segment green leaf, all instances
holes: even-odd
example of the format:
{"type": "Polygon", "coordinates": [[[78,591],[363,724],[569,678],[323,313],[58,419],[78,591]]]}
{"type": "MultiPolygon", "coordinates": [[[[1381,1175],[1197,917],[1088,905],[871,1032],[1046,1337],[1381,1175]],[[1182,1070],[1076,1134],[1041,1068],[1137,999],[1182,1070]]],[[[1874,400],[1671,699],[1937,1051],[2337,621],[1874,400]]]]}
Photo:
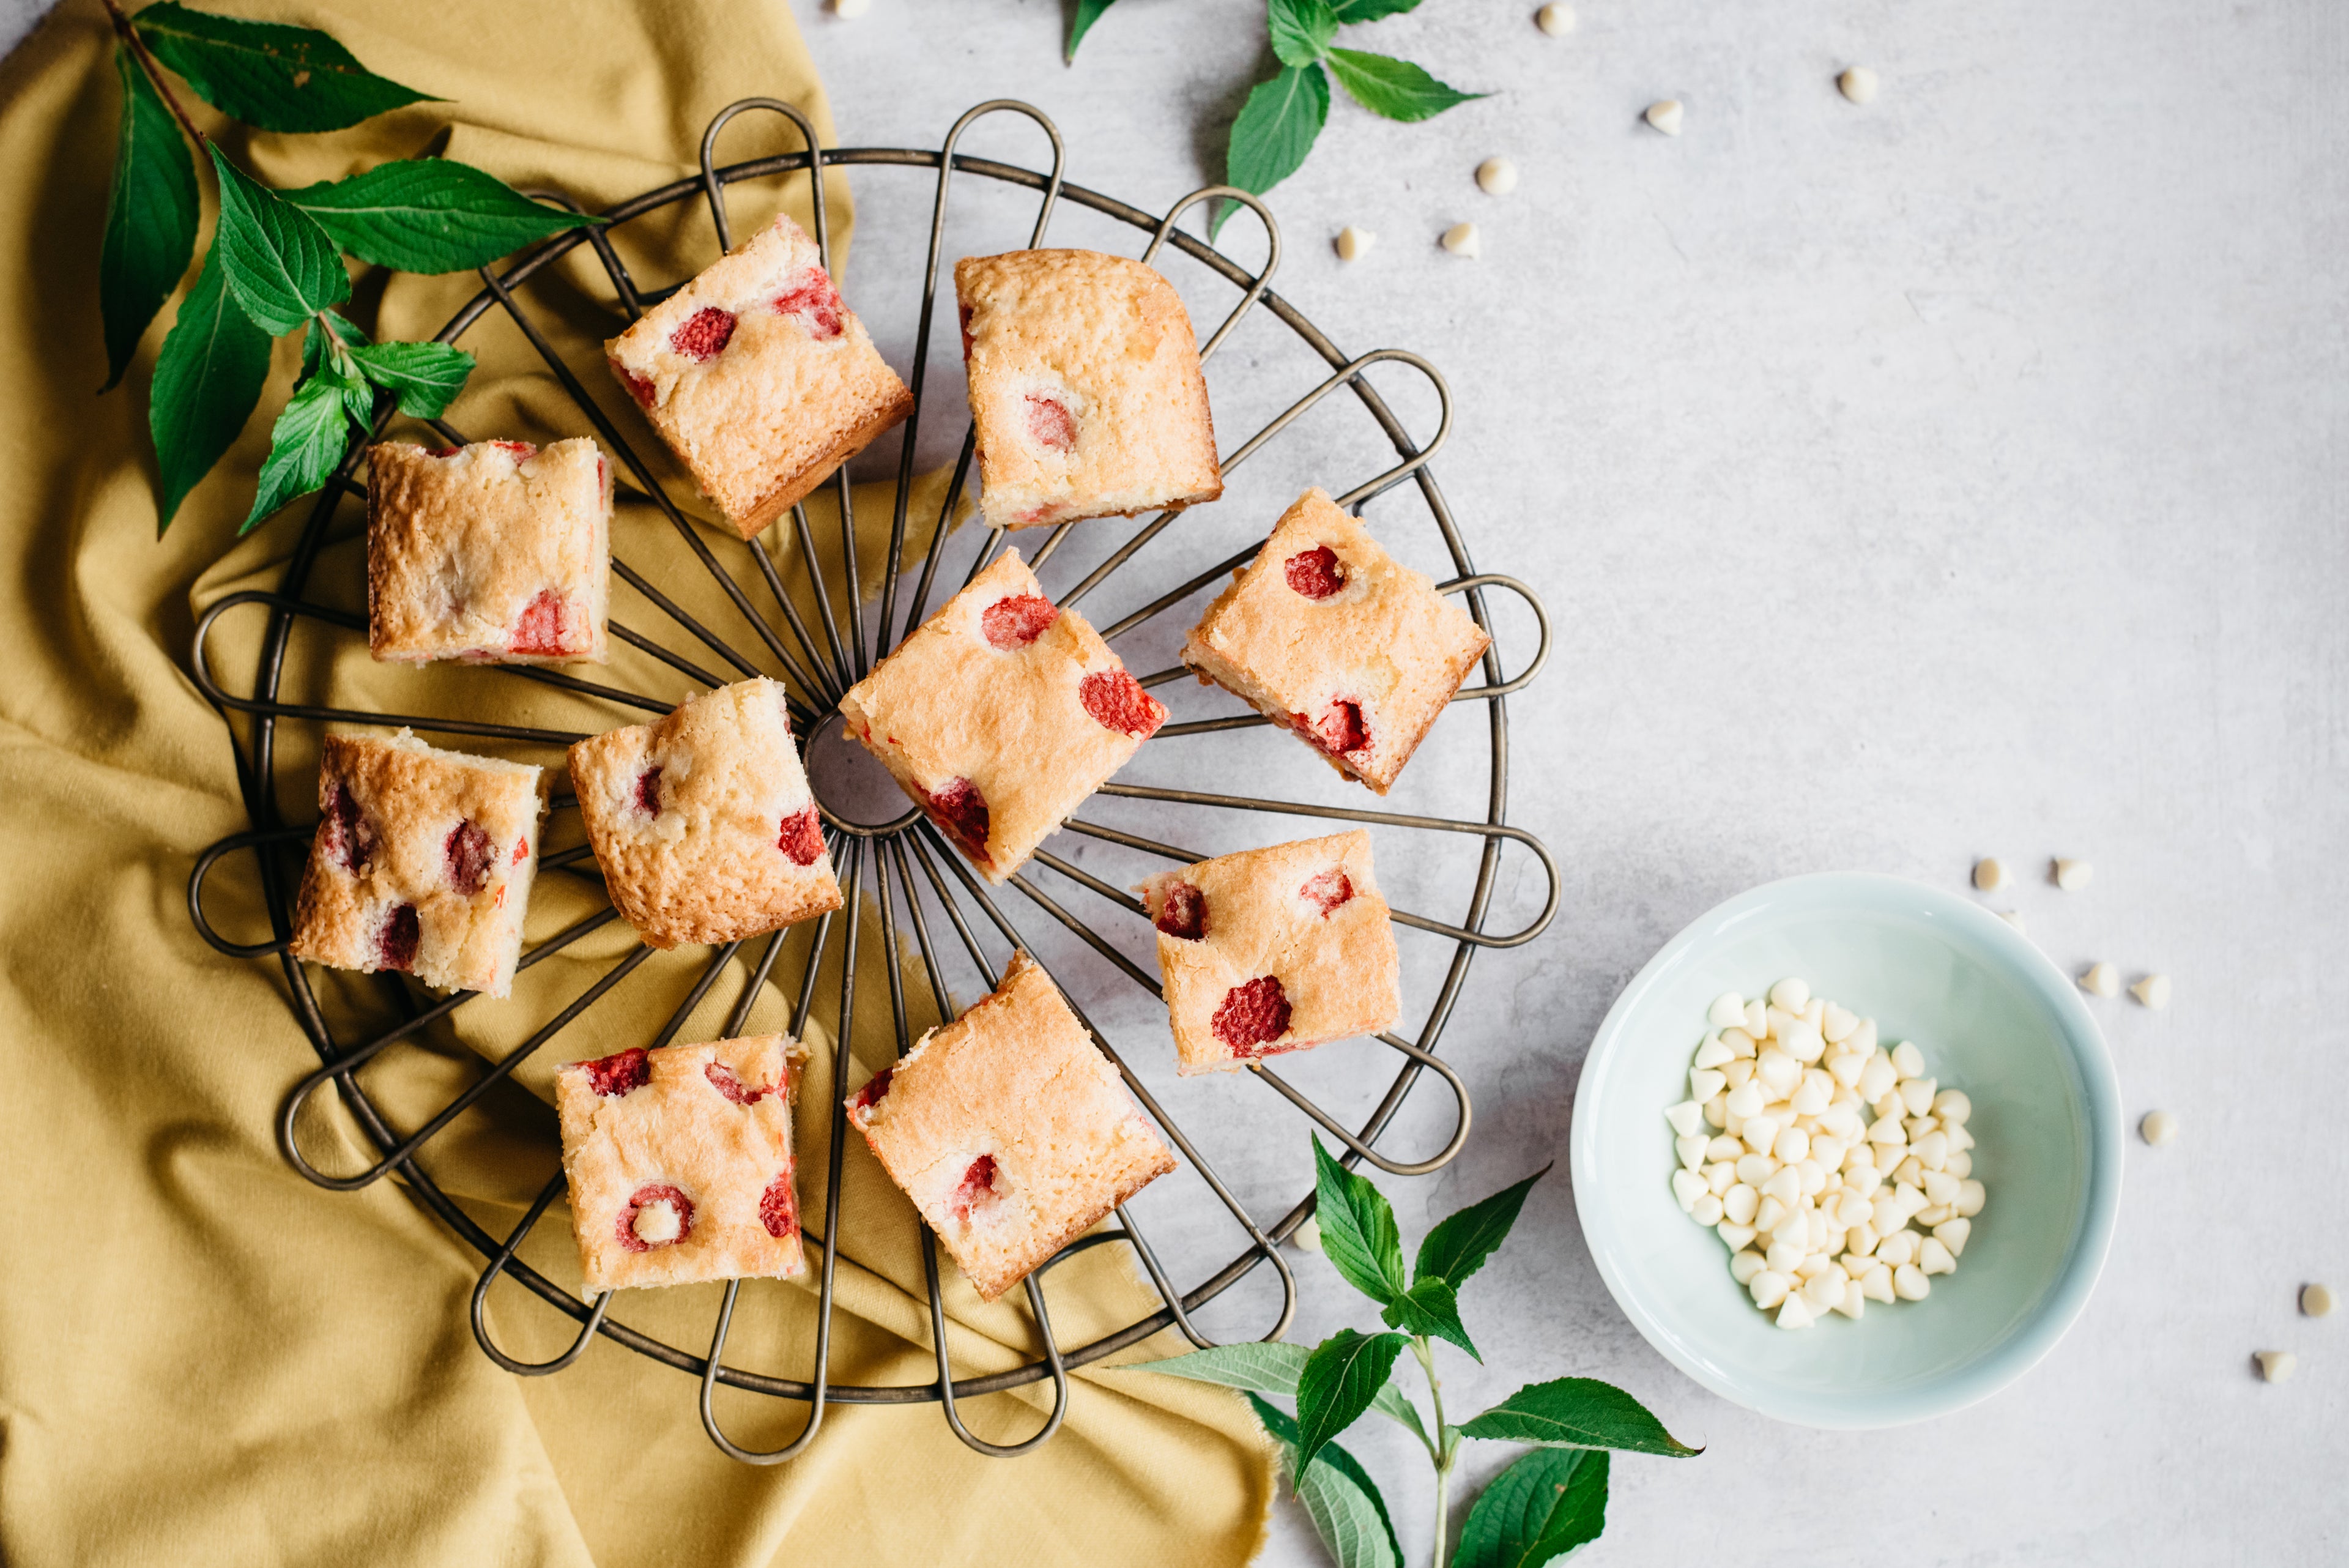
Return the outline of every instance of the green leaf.
{"type": "Polygon", "coordinates": [[[1529,1189],[1552,1168],[1548,1166],[1495,1194],[1448,1216],[1431,1230],[1417,1251],[1414,1280],[1442,1279],[1457,1287],[1489,1258],[1513,1228],[1529,1189]]]}
{"type": "Polygon", "coordinates": [[[1603,1451],[1538,1449],[1521,1457],[1489,1485],[1467,1514],[1453,1568],[1539,1568],[1599,1538],[1604,1530],[1610,1457],[1603,1451]]]}
{"type": "Polygon", "coordinates": [[[1482,1362],[1459,1317],[1456,1295],[1453,1286],[1440,1276],[1419,1279],[1405,1294],[1397,1297],[1381,1314],[1388,1326],[1415,1336],[1435,1336],[1454,1344],[1482,1362]]]}
{"type": "Polygon", "coordinates": [[[1312,1350],[1299,1380],[1297,1396],[1301,1455],[1308,1463],[1319,1448],[1356,1421],[1371,1405],[1407,1341],[1402,1334],[1391,1333],[1366,1336],[1346,1328],[1312,1350]]]}
{"type": "Polygon", "coordinates": [[[119,383],[145,330],[189,268],[198,227],[199,196],[193,161],[174,118],[128,49],[117,47],[115,60],[123,97],[115,167],[105,222],[99,275],[101,312],[110,373],[102,392],[119,383]]]}
{"type": "Polygon", "coordinates": [[[1372,22],[1389,16],[1405,13],[1416,8],[1421,0],[1332,0],[1332,11],[1340,24],[1352,24],[1372,22]]]}
{"type": "Polygon", "coordinates": [[[1339,21],[1328,0],[1268,0],[1268,26],[1274,54],[1285,67],[1302,68],[1317,64],[1333,39],[1339,21]]]}
{"type": "Polygon", "coordinates": [[[471,269],[506,256],[548,235],[606,221],[532,201],[481,169],[445,158],[393,161],[338,182],[317,183],[282,193],[284,201],[313,218],[343,249],[365,262],[405,271],[432,274],[471,269]]]}
{"type": "Polygon", "coordinates": [[[301,377],[305,379],[316,372],[327,340],[320,317],[332,323],[336,336],[346,349],[370,342],[367,335],[337,312],[327,311],[312,317],[305,331],[301,366],[301,377]]]}
{"type": "Polygon", "coordinates": [[[271,450],[262,468],[253,508],[239,531],[242,536],[295,498],[318,490],[333,473],[348,448],[351,433],[345,387],[332,378],[330,366],[318,377],[299,385],[274,423],[271,450]]]}
{"type": "MultiPolygon", "coordinates": [[[[1126,1364],[1116,1370],[1144,1370],[1256,1392],[1294,1396],[1309,1354],[1308,1347],[1282,1343],[1248,1343],[1210,1348],[1160,1361],[1126,1364]]],[[[1424,1429],[1416,1408],[1392,1379],[1379,1389],[1371,1408],[1424,1439],[1424,1429]]]]}
{"type": "Polygon", "coordinates": [[[1292,1490],[1305,1507],[1325,1545],[1342,1568],[1402,1568],[1402,1551],[1381,1494],[1357,1459],[1339,1444],[1328,1443],[1300,1475],[1297,1462],[1299,1428],[1289,1417],[1251,1393],[1248,1400],[1261,1421],[1278,1444],[1292,1478],[1292,1490]],[[1368,1529],[1355,1499],[1367,1503],[1380,1529],[1375,1533],[1368,1529]]]}
{"type": "Polygon", "coordinates": [[[161,62],[179,74],[208,103],[251,127],[273,132],[312,132],[342,130],[387,110],[418,101],[441,101],[368,72],[334,37],[314,29],[214,16],[165,0],[139,11],[132,21],[140,37],[161,62]]]}
{"type": "Polygon", "coordinates": [[[249,317],[274,336],[292,331],[317,312],[349,297],[349,277],[331,239],[316,223],[238,169],[215,146],[209,149],[221,182],[222,206],[213,251],[223,262],[228,284],[249,317]]]}
{"type": "Polygon", "coordinates": [[[1679,1443],[1652,1414],[1625,1391],[1592,1378],[1568,1377],[1522,1387],[1505,1400],[1462,1425],[1462,1433],[1471,1438],[1509,1440],[1543,1446],[1619,1449],[1671,1457],[1689,1457],[1702,1451],[1679,1443]]]}
{"type": "Polygon", "coordinates": [[[369,383],[398,396],[398,411],[414,419],[438,418],[462,389],[476,363],[473,355],[449,345],[430,342],[393,342],[351,349],[349,355],[369,383]]]}
{"type": "Polygon", "coordinates": [[[1071,22],[1064,58],[1072,63],[1079,46],[1092,26],[1111,6],[1115,0],[1077,0],[1071,22]]]}
{"type": "Polygon", "coordinates": [[[1316,1135],[1312,1139],[1317,1168],[1317,1217],[1324,1254],[1350,1283],[1384,1306],[1403,1293],[1406,1284],[1395,1218],[1387,1199],[1367,1179],[1350,1171],[1330,1156],[1316,1135]]]}
{"type": "Polygon", "coordinates": [[[189,492],[208,473],[237,437],[258,401],[270,367],[271,337],[244,316],[226,285],[224,266],[216,245],[180,307],[160,351],[150,393],[150,425],[159,466],[159,537],[189,492]]]}
{"type": "MultiPolygon", "coordinates": [[[[1327,119],[1330,101],[1329,81],[1319,66],[1301,67],[1285,67],[1276,77],[1252,89],[1232,128],[1226,157],[1226,182],[1260,196],[1301,166],[1327,119]]],[[[1211,239],[1238,204],[1221,202],[1210,225],[1211,239]]]]}
{"type": "Polygon", "coordinates": [[[1456,105],[1489,95],[1461,92],[1437,80],[1421,67],[1405,61],[1366,52],[1332,48],[1326,57],[1330,67],[1348,92],[1363,107],[1387,119],[1406,122],[1423,121],[1456,105]]]}

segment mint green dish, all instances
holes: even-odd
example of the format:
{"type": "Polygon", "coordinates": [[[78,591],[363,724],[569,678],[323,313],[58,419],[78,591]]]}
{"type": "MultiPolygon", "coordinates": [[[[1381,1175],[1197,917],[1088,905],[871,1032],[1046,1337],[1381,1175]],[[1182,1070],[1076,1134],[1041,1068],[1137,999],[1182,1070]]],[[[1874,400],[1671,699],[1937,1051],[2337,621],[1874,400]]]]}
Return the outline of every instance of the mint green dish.
{"type": "Polygon", "coordinates": [[[1568,1154],[1578,1212],[1593,1258],[1619,1306],[1659,1352],[1715,1394],[1781,1420],[1829,1428],[1877,1428],[1948,1414],[1997,1392],[2044,1356],[2081,1312],[2106,1255],[2119,1199],[2123,1122],[2111,1057],[2075,985],[2019,933],[1970,900],[1888,875],[1833,872],[1766,884],[1715,907],[1671,940],[1633,979],[1604,1019],[1581,1069],[1568,1154]],[[1913,1039],[1942,1086],[1963,1088],[1973,1103],[1974,1172],[1989,1191],[1955,1274],[1934,1277],[1929,1299],[1887,1306],[1872,1302],[1857,1323],[1830,1314],[1807,1331],[1780,1331],[1729,1274],[1727,1247],[1681,1210],[1668,1186],[1675,1163],[1665,1107],[1688,1096],[1686,1078],[1711,1001],[1727,990],[1750,997],[1798,974],[1819,994],[1878,1021],[1883,1044],[1913,1039]]]}

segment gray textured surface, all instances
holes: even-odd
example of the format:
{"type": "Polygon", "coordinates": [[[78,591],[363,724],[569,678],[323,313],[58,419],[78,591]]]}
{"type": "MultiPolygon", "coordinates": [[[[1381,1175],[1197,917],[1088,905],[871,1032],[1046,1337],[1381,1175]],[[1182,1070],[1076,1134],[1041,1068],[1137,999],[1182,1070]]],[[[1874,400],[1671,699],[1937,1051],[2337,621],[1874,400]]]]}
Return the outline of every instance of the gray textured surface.
{"type": "MultiPolygon", "coordinates": [[[[1516,572],[1546,591],[1562,633],[1549,674],[1514,706],[1513,812],[1568,863],[1568,908],[1536,947],[1482,958],[1446,1044],[1477,1096],[1477,1137],[1442,1178],[1389,1184],[1406,1228],[1560,1154],[1581,1051],[1619,985],[1672,930],[1723,896],[1783,874],[1862,866],[1959,886],[1975,855],[2092,857],[2094,888],[2066,896],[2032,877],[2007,898],[2055,961],[2168,970],[2178,998],[2167,1013],[2099,1002],[2132,1114],[2169,1106],[2186,1130],[2165,1152],[2132,1145],[2112,1264],[2083,1320],[2049,1359],[2002,1396],[1953,1417],[1888,1434],[1825,1435],[1775,1426],[1711,1397],[1655,1356],[1613,1308],[1583,1249],[1565,1180],[1553,1178],[1466,1303],[1491,1370],[1451,1357],[1453,1402],[1473,1410],[1526,1376],[1591,1373],[1629,1386],[1709,1452],[1692,1462],[1619,1460],[1605,1560],[1805,1562],[1825,1549],[1912,1562],[2314,1563],[2345,1549],[2349,1320],[2299,1318],[2292,1293],[2304,1277],[2349,1278],[2334,1096],[2291,1088],[2343,1044],[2349,654],[2343,481],[2347,14],[2331,4],[2051,5],[1585,4],[1575,37],[1543,38],[1521,5],[1434,1],[1359,38],[1497,95],[1423,127],[1391,127],[1340,101],[1312,161],[1274,196],[1291,249],[1278,286],[1347,348],[1418,348],[1450,375],[1460,424],[1438,470],[1484,569],[1516,572]],[[1483,197],[1470,171],[1497,151],[1524,167],[1515,197],[1483,197]],[[1831,85],[1854,60],[1883,72],[1882,98],[1856,109],[1831,85]],[[1464,216],[1484,225],[1483,261],[1450,258],[1433,239],[1464,216]],[[2268,1345],[2301,1353],[2297,1381],[2262,1386],[2248,1358],[2268,1345]],[[1347,222],[1381,234],[1366,262],[1339,264],[1328,239],[1347,222]],[[1665,95],[1689,105],[1677,141],[1637,123],[1665,95]]],[[[934,140],[963,103],[995,93],[1037,101],[1070,137],[1071,179],[1155,204],[1213,174],[1216,136],[1259,61],[1247,0],[1125,0],[1064,69],[1056,4],[880,0],[859,22],[802,10],[848,144],[934,140]]],[[[1301,1131],[1259,1091],[1216,1103],[1219,1156],[1266,1205],[1302,1181],[1301,1131]]],[[[1357,1433],[1415,1557],[1425,1551],[1424,1460],[1377,1423],[1357,1433]]],[[[1227,445],[1259,379],[1289,391],[1310,372],[1240,337],[1215,385],[1227,445]]],[[[886,248],[916,239],[919,200],[869,181],[857,266],[877,284],[886,248]]],[[[1306,1259],[1299,1337],[1370,1321],[1321,1263],[1306,1259]]],[[[1221,510],[1269,506],[1314,464],[1268,456],[1221,510]]],[[[1284,1502],[1268,1563],[1319,1561],[1302,1515],[1284,1502]]],[[[1457,712],[1431,744],[1446,760],[1482,750],[1457,712]]],[[[1467,766],[1439,782],[1468,810],[1481,781],[1467,766]]],[[[1111,1027],[1146,1028],[1102,984],[1111,1027]]],[[[1472,1487],[1503,1458],[1475,1450],[1472,1487]]]]}

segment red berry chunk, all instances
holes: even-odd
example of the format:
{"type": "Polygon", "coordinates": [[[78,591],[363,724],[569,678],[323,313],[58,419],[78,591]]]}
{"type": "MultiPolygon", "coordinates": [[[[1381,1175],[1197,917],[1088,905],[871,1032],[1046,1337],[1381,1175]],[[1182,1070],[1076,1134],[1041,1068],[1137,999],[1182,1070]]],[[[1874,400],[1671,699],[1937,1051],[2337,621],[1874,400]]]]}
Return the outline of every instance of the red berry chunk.
{"type": "Polygon", "coordinates": [[[616,1230],[618,1239],[627,1251],[639,1253],[650,1251],[653,1245],[636,1234],[635,1224],[639,1210],[652,1204],[665,1201],[671,1205],[678,1217],[678,1230],[677,1236],[661,1245],[680,1245],[689,1235],[694,1210],[692,1202],[675,1186],[665,1184],[649,1184],[636,1189],[617,1217],[616,1230]]]}
{"type": "Polygon", "coordinates": [[[660,787],[662,769],[657,766],[646,771],[636,781],[636,796],[637,805],[649,815],[657,816],[660,812],[660,787]]]}
{"type": "Polygon", "coordinates": [[[707,306],[698,311],[671,333],[668,346],[672,351],[701,362],[715,358],[725,348],[736,327],[737,318],[730,313],[714,306],[707,306]]]}
{"type": "Polygon", "coordinates": [[[650,1072],[647,1050],[639,1047],[577,1064],[587,1075],[591,1086],[599,1096],[613,1097],[624,1096],[649,1083],[650,1072]]]}
{"type": "Polygon", "coordinates": [[[957,778],[929,796],[928,805],[931,815],[980,860],[988,860],[987,843],[989,828],[989,809],[982,794],[968,778],[957,778]]]}
{"type": "Polygon", "coordinates": [[[781,820],[779,847],[795,865],[811,866],[821,857],[823,849],[818,811],[812,804],[781,820]]]}
{"type": "Polygon", "coordinates": [[[867,1110],[888,1094],[895,1068],[892,1065],[882,1069],[872,1077],[854,1097],[853,1107],[858,1110],[867,1110]]]}
{"type": "Polygon", "coordinates": [[[508,452],[517,464],[528,461],[534,456],[537,450],[533,443],[511,441],[494,441],[488,443],[508,452]]]}
{"type": "Polygon", "coordinates": [[[753,1105],[770,1091],[765,1087],[746,1088],[733,1070],[722,1063],[711,1062],[705,1066],[705,1075],[713,1086],[729,1101],[739,1106],[753,1105]]]}
{"type": "Polygon", "coordinates": [[[1080,700],[1089,714],[1103,727],[1145,740],[1154,733],[1167,718],[1167,710],[1153,697],[1124,670],[1097,670],[1085,676],[1080,685],[1080,700]]]}
{"type": "Polygon", "coordinates": [[[1285,568],[1287,582],[1293,591],[1309,599],[1323,599],[1335,595],[1345,585],[1346,575],[1333,550],[1323,545],[1292,556],[1287,561],[1285,568]]]}
{"type": "Polygon", "coordinates": [[[778,314],[801,317],[811,338],[822,340],[839,337],[844,329],[842,301],[828,277],[819,269],[812,267],[801,284],[774,301],[774,308],[778,314]]]}
{"type": "Polygon", "coordinates": [[[543,589],[529,603],[517,623],[510,645],[512,654],[525,656],[559,656],[571,650],[566,642],[564,628],[564,600],[552,589],[543,589]]]}
{"type": "Polygon", "coordinates": [[[438,459],[447,459],[456,456],[465,449],[461,446],[449,446],[428,451],[427,455],[438,459]]]}
{"type": "Polygon", "coordinates": [[[375,836],[354,797],[340,781],[336,782],[329,811],[322,825],[322,837],[329,861],[356,875],[366,869],[371,858],[375,836]]]}
{"type": "Polygon", "coordinates": [[[1300,896],[1308,901],[1318,905],[1324,919],[1354,897],[1354,890],[1346,873],[1342,869],[1332,868],[1309,878],[1300,888],[1300,896]]]}
{"type": "Polygon", "coordinates": [[[1236,1056],[1257,1056],[1288,1031],[1292,1010],[1278,977],[1262,975],[1229,991],[1212,1019],[1211,1028],[1216,1038],[1227,1045],[1236,1056]]]}
{"type": "Polygon", "coordinates": [[[449,882],[457,892],[468,897],[479,893],[487,884],[494,856],[494,847],[485,829],[471,820],[462,821],[450,832],[444,847],[449,882]]]}
{"type": "Polygon", "coordinates": [[[1014,650],[1029,644],[1048,628],[1058,616],[1058,608],[1049,599],[1034,595],[1012,595],[998,600],[981,612],[981,630],[987,641],[997,649],[1014,650]]]}
{"type": "Polygon", "coordinates": [[[981,1154],[973,1160],[949,1201],[949,1212],[957,1222],[968,1224],[974,1210],[993,1198],[998,1172],[997,1163],[991,1155],[981,1154]]]}
{"type": "Polygon", "coordinates": [[[529,856],[529,841],[526,835],[517,840],[512,858],[512,865],[521,865],[529,856]]]}
{"type": "Polygon", "coordinates": [[[1359,703],[1350,700],[1335,699],[1318,721],[1299,712],[1290,715],[1294,728],[1330,753],[1342,754],[1364,749],[1370,744],[1370,732],[1359,703]]]}
{"type": "Polygon", "coordinates": [[[973,339],[970,330],[972,312],[968,305],[962,305],[957,307],[961,337],[963,357],[967,364],[973,349],[973,339]]]}
{"type": "Polygon", "coordinates": [[[1048,450],[1064,452],[1072,450],[1077,441],[1077,422],[1068,408],[1057,400],[1042,394],[1030,392],[1026,399],[1027,428],[1030,441],[1048,450]]]}
{"type": "Polygon", "coordinates": [[[652,379],[631,371],[614,359],[609,362],[616,375],[622,382],[632,397],[643,409],[649,410],[654,407],[657,394],[656,385],[652,379]]]}
{"type": "Polygon", "coordinates": [[[1206,933],[1207,911],[1204,892],[1194,884],[1177,883],[1165,888],[1162,896],[1161,906],[1153,924],[1159,931],[1179,939],[1193,940],[1202,940],[1206,933]]]}
{"type": "Polygon", "coordinates": [[[788,1165],[762,1192],[759,1210],[761,1222],[771,1236],[780,1240],[797,1233],[799,1229],[796,1199],[792,1169],[788,1165]]]}
{"type": "Polygon", "coordinates": [[[401,904],[393,909],[387,919],[379,938],[380,968],[403,972],[412,972],[420,940],[420,928],[418,911],[412,904],[401,904]]]}

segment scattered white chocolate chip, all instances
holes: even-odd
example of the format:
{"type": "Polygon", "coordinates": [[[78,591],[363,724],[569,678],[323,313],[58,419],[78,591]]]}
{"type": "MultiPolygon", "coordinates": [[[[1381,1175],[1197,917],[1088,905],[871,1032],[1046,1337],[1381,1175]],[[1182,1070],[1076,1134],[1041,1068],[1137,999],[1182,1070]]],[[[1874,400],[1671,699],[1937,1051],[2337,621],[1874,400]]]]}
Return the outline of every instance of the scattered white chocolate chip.
{"type": "Polygon", "coordinates": [[[1348,224],[1336,237],[1335,245],[1337,253],[1341,259],[1350,262],[1357,260],[1368,254],[1374,244],[1377,237],[1373,232],[1348,224]]]}
{"type": "Polygon", "coordinates": [[[2087,860],[2057,857],[2053,860],[2052,878],[2056,886],[2064,892],[2076,891],[2085,888],[2093,878],[2094,867],[2087,860]]]}
{"type": "Polygon", "coordinates": [[[2288,1379],[2296,1369],[2296,1356],[2289,1351],[2261,1351],[2254,1354],[2263,1379],[2270,1383],[2279,1383],[2288,1379]]]}
{"type": "Polygon", "coordinates": [[[2166,1008],[2170,999],[2170,981],[2166,974],[2153,972],[2130,987],[2131,994],[2143,1005],[2151,1011],[2166,1008]]]}
{"type": "Polygon", "coordinates": [[[681,1232],[680,1218],[676,1208],[667,1200],[662,1199],[638,1207],[630,1228],[638,1239],[649,1244],[660,1244],[676,1241],[681,1232]]]}
{"type": "Polygon", "coordinates": [[[2100,961],[2093,965],[2081,975],[2078,982],[2082,989],[2093,994],[2108,999],[2117,995],[2120,988],[2118,971],[2114,964],[2100,961]]]}
{"type": "Polygon", "coordinates": [[[1678,100],[1667,99],[1651,104],[1644,112],[1644,118],[1651,126],[1667,136],[1678,136],[1682,130],[1684,111],[1683,107],[1678,100]]]}
{"type": "Polygon", "coordinates": [[[2027,934],[2027,930],[2023,918],[2018,910],[1998,911],[1998,918],[2008,924],[2019,933],[2027,934]]]}
{"type": "Polygon", "coordinates": [[[1972,880],[1976,889],[1987,892],[1999,890],[2008,886],[2012,879],[2010,872],[2002,861],[1994,857],[1984,857],[1977,862],[1972,871],[1972,880]]]}
{"type": "Polygon", "coordinates": [[[2140,1122],[2140,1135],[2147,1144],[2153,1147],[2166,1147],[2175,1139],[2178,1130],[2178,1120],[2173,1114],[2163,1110],[2157,1110],[2147,1114],[2140,1122]]]}
{"type": "Polygon", "coordinates": [[[2299,1296],[2299,1306],[2303,1314],[2313,1317],[2323,1317],[2330,1314],[2335,1306],[2334,1292],[2328,1286],[2320,1282],[2313,1282],[2303,1286],[2299,1296]]]}
{"type": "Polygon", "coordinates": [[[1573,32],[1578,19],[1571,6],[1553,1],[1540,7],[1535,15],[1536,25],[1546,34],[1554,36],[1562,36],[1573,32]]]}
{"type": "Polygon", "coordinates": [[[846,18],[854,18],[864,16],[870,10],[871,0],[833,0],[833,10],[837,16],[846,18]]]}
{"type": "Polygon", "coordinates": [[[1856,66],[1846,69],[1837,77],[1837,85],[1844,97],[1856,105],[1866,105],[1877,97],[1879,85],[1878,74],[1866,66],[1856,66]]]}
{"type": "Polygon", "coordinates": [[[1475,223],[1464,222],[1448,228],[1441,238],[1442,246],[1449,253],[1473,259],[1477,258],[1481,253],[1480,236],[1475,223]]]}
{"type": "Polygon", "coordinates": [[[1485,193],[1496,196],[1508,195],[1517,187],[1518,171],[1513,161],[1505,156],[1496,156],[1485,160],[1475,170],[1475,182],[1485,193]]]}
{"type": "Polygon", "coordinates": [[[1292,1244],[1304,1251],[1317,1252],[1322,1251],[1320,1232],[1316,1217],[1308,1216],[1291,1234],[1290,1241],[1292,1244]]]}

